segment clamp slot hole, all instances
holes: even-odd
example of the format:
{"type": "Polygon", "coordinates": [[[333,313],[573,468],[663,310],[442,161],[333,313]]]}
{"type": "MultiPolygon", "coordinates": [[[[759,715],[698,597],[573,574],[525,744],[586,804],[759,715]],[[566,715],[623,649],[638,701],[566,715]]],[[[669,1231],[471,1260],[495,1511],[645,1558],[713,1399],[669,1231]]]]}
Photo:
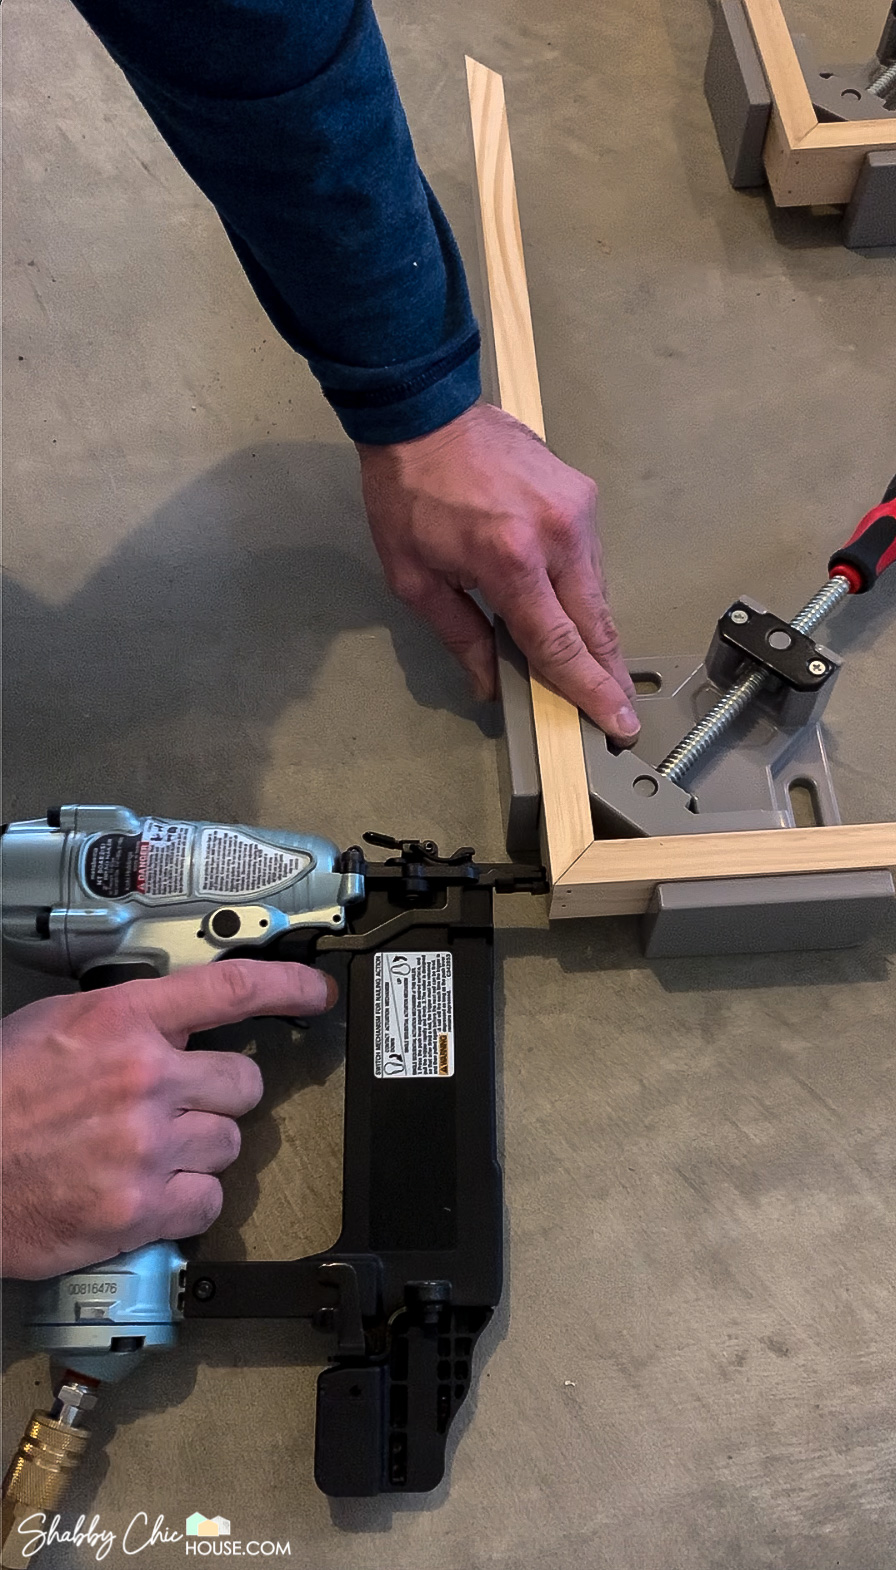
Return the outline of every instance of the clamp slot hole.
{"type": "Polygon", "coordinates": [[[815,782],[807,778],[800,778],[790,781],[787,790],[796,827],[811,827],[821,825],[822,819],[815,782]]]}

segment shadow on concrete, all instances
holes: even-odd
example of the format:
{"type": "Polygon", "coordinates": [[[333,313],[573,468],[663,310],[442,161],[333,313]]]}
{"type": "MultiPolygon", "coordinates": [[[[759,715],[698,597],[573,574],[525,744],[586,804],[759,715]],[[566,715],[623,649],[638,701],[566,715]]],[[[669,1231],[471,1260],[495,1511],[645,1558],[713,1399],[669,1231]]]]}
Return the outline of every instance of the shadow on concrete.
{"type": "Polygon", "coordinates": [[[739,991],[783,987],[855,984],[885,979],[890,971],[890,957],[896,950],[896,914],[894,910],[871,940],[853,949],[661,959],[647,959],[641,951],[637,917],[567,920],[555,923],[547,935],[524,929],[502,929],[499,934],[498,953],[504,959],[522,958],[547,952],[554,956],[565,973],[651,970],[663,988],[670,992],[739,991]]]}
{"type": "Polygon", "coordinates": [[[195,480],[122,544],[64,605],[48,605],[9,579],[4,588],[6,819],[34,815],[50,800],[122,801],[160,814],[254,822],[259,784],[266,770],[269,735],[285,705],[309,692],[334,637],[344,630],[386,625],[416,704],[459,713],[493,729],[494,714],[468,697],[465,677],[429,631],[389,595],[365,523],[353,451],[341,444],[291,442],[242,450],[195,480]]]}

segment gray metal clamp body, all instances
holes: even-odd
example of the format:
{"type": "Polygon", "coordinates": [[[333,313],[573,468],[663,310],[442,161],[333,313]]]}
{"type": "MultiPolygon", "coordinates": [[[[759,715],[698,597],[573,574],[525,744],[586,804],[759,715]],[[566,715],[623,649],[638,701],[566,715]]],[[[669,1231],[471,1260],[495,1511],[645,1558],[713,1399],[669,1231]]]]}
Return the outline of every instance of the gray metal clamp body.
{"type": "MultiPolygon", "coordinates": [[[[580,727],[596,838],[641,837],[789,828],[797,825],[794,795],[798,786],[815,822],[833,825],[841,821],[820,720],[842,662],[836,654],[818,646],[834,673],[817,692],[798,692],[779,684],[768,687],[733,724],[728,740],[701,758],[683,788],[657,772],[657,766],[679,739],[732,684],[743,661],[715,632],[706,659],[657,657],[628,660],[629,671],[643,689],[635,700],[642,727],[636,751],[615,749],[599,729],[583,716],[580,727]]],[[[644,947],[650,957],[851,946],[863,941],[891,907],[896,893],[890,873],[873,871],[691,881],[658,886],[641,928],[644,947]]],[[[498,625],[499,668],[505,723],[502,782],[508,852],[515,857],[539,854],[541,788],[527,665],[502,624],[498,625]]],[[[766,609],[744,595],[738,602],[760,613],[766,609]]]]}

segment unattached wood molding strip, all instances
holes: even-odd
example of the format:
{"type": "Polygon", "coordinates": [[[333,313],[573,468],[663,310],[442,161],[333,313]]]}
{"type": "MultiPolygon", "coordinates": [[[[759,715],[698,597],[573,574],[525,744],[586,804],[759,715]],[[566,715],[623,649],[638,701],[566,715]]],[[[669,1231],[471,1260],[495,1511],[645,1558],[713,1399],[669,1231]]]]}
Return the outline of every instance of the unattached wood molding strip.
{"type": "Polygon", "coordinates": [[[551,914],[556,917],[580,917],[642,913],[646,908],[656,884],[706,879],[768,876],[850,870],[887,870],[896,866],[896,823],[883,823],[594,841],[555,888],[551,914]]]}
{"type": "MultiPolygon", "coordinates": [[[[501,407],[544,437],[543,416],[502,76],[467,56],[466,63],[482,235],[501,407]]],[[[556,882],[594,839],[578,710],[552,688],[531,676],[531,689],[541,777],[546,860],[552,883],[556,882]]]]}

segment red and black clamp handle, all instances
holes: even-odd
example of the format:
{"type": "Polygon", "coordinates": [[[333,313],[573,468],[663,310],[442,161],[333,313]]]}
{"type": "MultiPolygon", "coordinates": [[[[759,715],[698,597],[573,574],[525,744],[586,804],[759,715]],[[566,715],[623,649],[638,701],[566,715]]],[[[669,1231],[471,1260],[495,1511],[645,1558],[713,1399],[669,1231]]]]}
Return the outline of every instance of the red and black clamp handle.
{"type": "Polygon", "coordinates": [[[882,504],[870,510],[862,519],[846,544],[832,555],[828,565],[829,575],[845,577],[850,585],[850,593],[863,593],[868,591],[887,568],[896,564],[896,476],[885,493],[882,504]]]}

